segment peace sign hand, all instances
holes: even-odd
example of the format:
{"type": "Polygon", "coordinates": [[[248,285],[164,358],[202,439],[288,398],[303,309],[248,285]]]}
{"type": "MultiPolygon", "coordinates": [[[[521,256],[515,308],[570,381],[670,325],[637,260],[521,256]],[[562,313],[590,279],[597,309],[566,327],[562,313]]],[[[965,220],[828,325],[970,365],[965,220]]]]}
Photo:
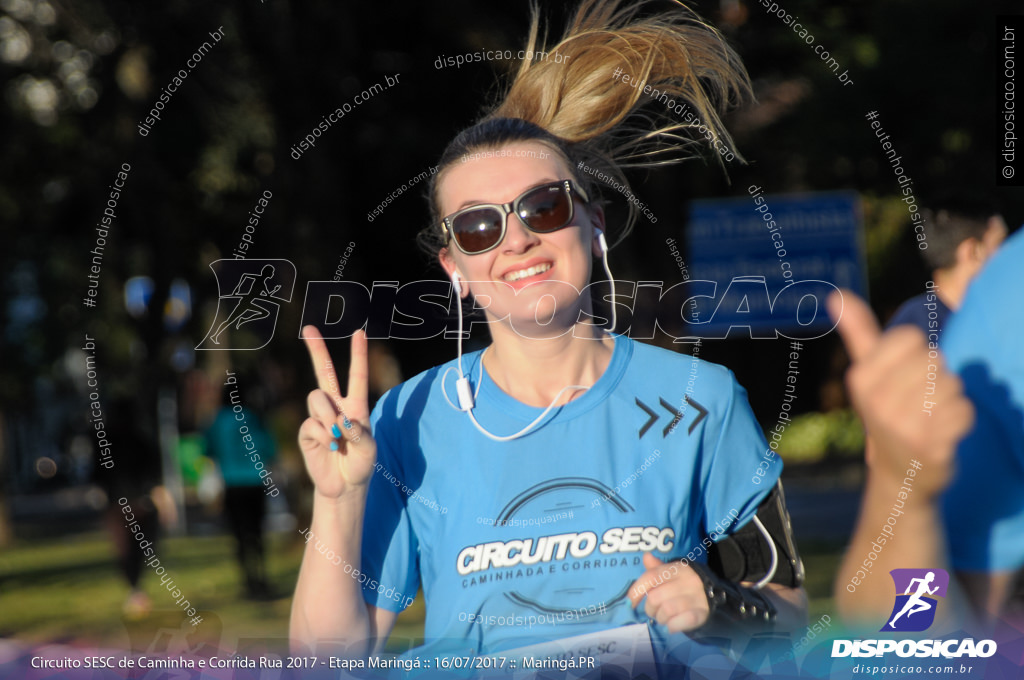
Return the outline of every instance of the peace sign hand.
{"type": "Polygon", "coordinates": [[[319,387],[309,394],[307,401],[310,417],[303,422],[299,432],[299,442],[307,468],[317,494],[329,499],[337,499],[349,493],[365,491],[373,472],[376,458],[376,445],[369,428],[367,346],[365,332],[357,331],[352,338],[347,396],[341,397],[334,368],[322,336],[314,326],[305,326],[301,332],[311,356],[319,387]]]}

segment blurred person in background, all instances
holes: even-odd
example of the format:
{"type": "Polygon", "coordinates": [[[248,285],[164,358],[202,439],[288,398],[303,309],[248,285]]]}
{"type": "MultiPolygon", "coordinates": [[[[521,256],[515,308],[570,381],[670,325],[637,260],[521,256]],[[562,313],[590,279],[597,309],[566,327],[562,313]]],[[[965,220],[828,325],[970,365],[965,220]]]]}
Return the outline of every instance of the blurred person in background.
{"type": "Polygon", "coordinates": [[[845,619],[875,625],[890,613],[896,595],[888,571],[898,568],[941,568],[951,572],[950,606],[939,611],[949,629],[961,626],[970,614],[987,623],[1001,616],[1021,623],[1021,597],[1013,592],[1013,577],[1024,565],[1024,359],[1020,339],[1024,333],[1024,290],[1018,272],[1024,257],[1024,231],[1013,235],[970,285],[960,310],[952,316],[937,353],[916,328],[902,326],[880,334],[871,310],[851,293],[829,300],[833,317],[841,316],[838,328],[852,360],[847,386],[868,434],[866,457],[868,476],[857,526],[837,577],[834,596],[845,619]],[[886,525],[895,501],[901,504],[891,541],[879,542],[880,529],[886,525]],[[915,467],[911,492],[899,495],[910,467],[915,467]],[[934,406],[922,409],[923,398],[934,406]],[[868,553],[878,556],[867,565],[868,553]]]}
{"type": "Polygon", "coordinates": [[[267,581],[263,524],[266,514],[266,479],[270,474],[270,464],[276,457],[275,442],[256,413],[243,404],[250,404],[252,399],[249,393],[242,394],[237,383],[223,385],[220,407],[204,434],[207,453],[217,464],[224,481],[224,513],[236,544],[236,555],[245,583],[245,595],[252,599],[269,599],[274,596],[267,581]]]}
{"type": "Polygon", "coordinates": [[[944,327],[949,316],[960,307],[969,285],[1007,237],[1007,226],[993,201],[964,195],[950,198],[938,202],[934,209],[925,212],[925,240],[921,242],[928,246],[919,252],[932,273],[932,278],[926,285],[926,291],[904,302],[888,321],[886,328],[904,324],[915,325],[927,335],[938,335],[944,327]]]}
{"type": "Polygon", "coordinates": [[[161,525],[168,526],[175,524],[176,508],[170,494],[162,484],[161,462],[158,445],[144,434],[139,424],[134,401],[127,398],[119,398],[113,401],[106,414],[105,423],[109,434],[112,466],[96,466],[96,481],[106,493],[108,501],[106,524],[115,549],[118,567],[131,589],[123,607],[126,618],[137,619],[145,617],[151,609],[151,601],[141,587],[141,577],[144,558],[144,551],[135,535],[141,531],[156,551],[161,525]],[[119,501],[122,497],[132,512],[126,516],[119,501]]]}

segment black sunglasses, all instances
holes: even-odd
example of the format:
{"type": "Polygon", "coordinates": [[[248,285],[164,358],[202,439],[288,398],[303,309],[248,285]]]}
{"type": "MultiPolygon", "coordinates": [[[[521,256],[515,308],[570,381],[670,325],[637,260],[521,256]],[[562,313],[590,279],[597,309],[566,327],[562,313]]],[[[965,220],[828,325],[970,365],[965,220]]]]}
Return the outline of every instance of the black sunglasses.
{"type": "Polygon", "coordinates": [[[552,233],[570,224],[574,217],[573,192],[585,202],[590,202],[585,193],[571,180],[561,180],[529,189],[511,202],[503,204],[479,204],[458,211],[442,219],[442,230],[446,238],[454,241],[459,250],[468,255],[484,253],[499,245],[505,236],[508,216],[514,212],[527,228],[536,233],[552,233]]]}

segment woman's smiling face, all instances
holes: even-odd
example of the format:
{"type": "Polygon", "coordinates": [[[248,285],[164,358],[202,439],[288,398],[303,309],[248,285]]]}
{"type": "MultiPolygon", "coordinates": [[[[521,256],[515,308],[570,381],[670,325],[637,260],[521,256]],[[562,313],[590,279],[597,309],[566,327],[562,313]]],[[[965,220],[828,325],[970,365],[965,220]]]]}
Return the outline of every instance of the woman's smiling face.
{"type": "MultiPolygon", "coordinates": [[[[551,337],[560,335],[579,320],[581,310],[590,312],[589,294],[580,295],[589,283],[593,256],[600,254],[595,241],[595,227],[603,229],[603,212],[586,205],[574,192],[574,217],[565,228],[546,234],[531,232],[514,212],[506,217],[505,237],[495,248],[483,253],[468,256],[451,243],[440,252],[441,264],[450,277],[456,269],[464,282],[463,291],[473,295],[492,320],[509,319],[515,330],[528,337],[551,337]]],[[[440,180],[437,194],[442,215],[449,215],[481,203],[509,204],[529,189],[574,177],[565,160],[549,146],[535,142],[522,142],[469,155],[449,166],[440,180]]]]}

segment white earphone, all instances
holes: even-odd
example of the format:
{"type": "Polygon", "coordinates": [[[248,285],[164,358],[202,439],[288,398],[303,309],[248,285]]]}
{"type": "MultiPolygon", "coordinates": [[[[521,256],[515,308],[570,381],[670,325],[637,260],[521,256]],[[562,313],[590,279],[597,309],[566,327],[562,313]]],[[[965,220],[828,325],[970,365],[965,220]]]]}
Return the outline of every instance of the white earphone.
{"type": "MultiPolygon", "coordinates": [[[[483,368],[483,353],[480,357],[480,367],[476,394],[474,394],[468,378],[464,373],[462,360],[463,354],[462,350],[463,320],[461,301],[463,291],[462,284],[462,277],[457,270],[453,270],[451,277],[454,292],[458,298],[456,301],[458,317],[457,351],[458,359],[456,369],[459,375],[456,382],[458,406],[452,403],[444,387],[444,378],[453,367],[447,370],[442,379],[442,392],[446,400],[454,408],[467,413],[473,424],[483,434],[494,441],[509,441],[522,437],[542,422],[566,390],[574,389],[588,390],[589,386],[573,385],[567,386],[560,391],[544,411],[531,423],[515,434],[504,436],[494,435],[481,426],[472,413],[482,380],[483,368]]],[[[611,286],[612,312],[611,326],[605,330],[613,331],[617,320],[614,302],[615,292],[615,285],[608,263],[608,246],[602,229],[595,228],[604,268],[611,286]]]]}
{"type": "Polygon", "coordinates": [[[603,230],[599,228],[595,228],[597,235],[599,247],[601,251],[602,263],[609,280],[610,288],[611,314],[611,325],[605,329],[609,332],[613,332],[617,322],[617,317],[615,303],[615,283],[608,262],[608,247],[603,230]]]}
{"type": "MultiPolygon", "coordinates": [[[[462,293],[461,276],[457,270],[453,270],[451,277],[452,284],[457,297],[456,304],[458,311],[458,333],[457,337],[458,369],[459,377],[456,382],[459,405],[458,410],[470,412],[476,402],[468,379],[463,371],[462,354],[463,319],[461,301],[462,293]]],[[[447,392],[444,396],[447,400],[447,392]]]]}

